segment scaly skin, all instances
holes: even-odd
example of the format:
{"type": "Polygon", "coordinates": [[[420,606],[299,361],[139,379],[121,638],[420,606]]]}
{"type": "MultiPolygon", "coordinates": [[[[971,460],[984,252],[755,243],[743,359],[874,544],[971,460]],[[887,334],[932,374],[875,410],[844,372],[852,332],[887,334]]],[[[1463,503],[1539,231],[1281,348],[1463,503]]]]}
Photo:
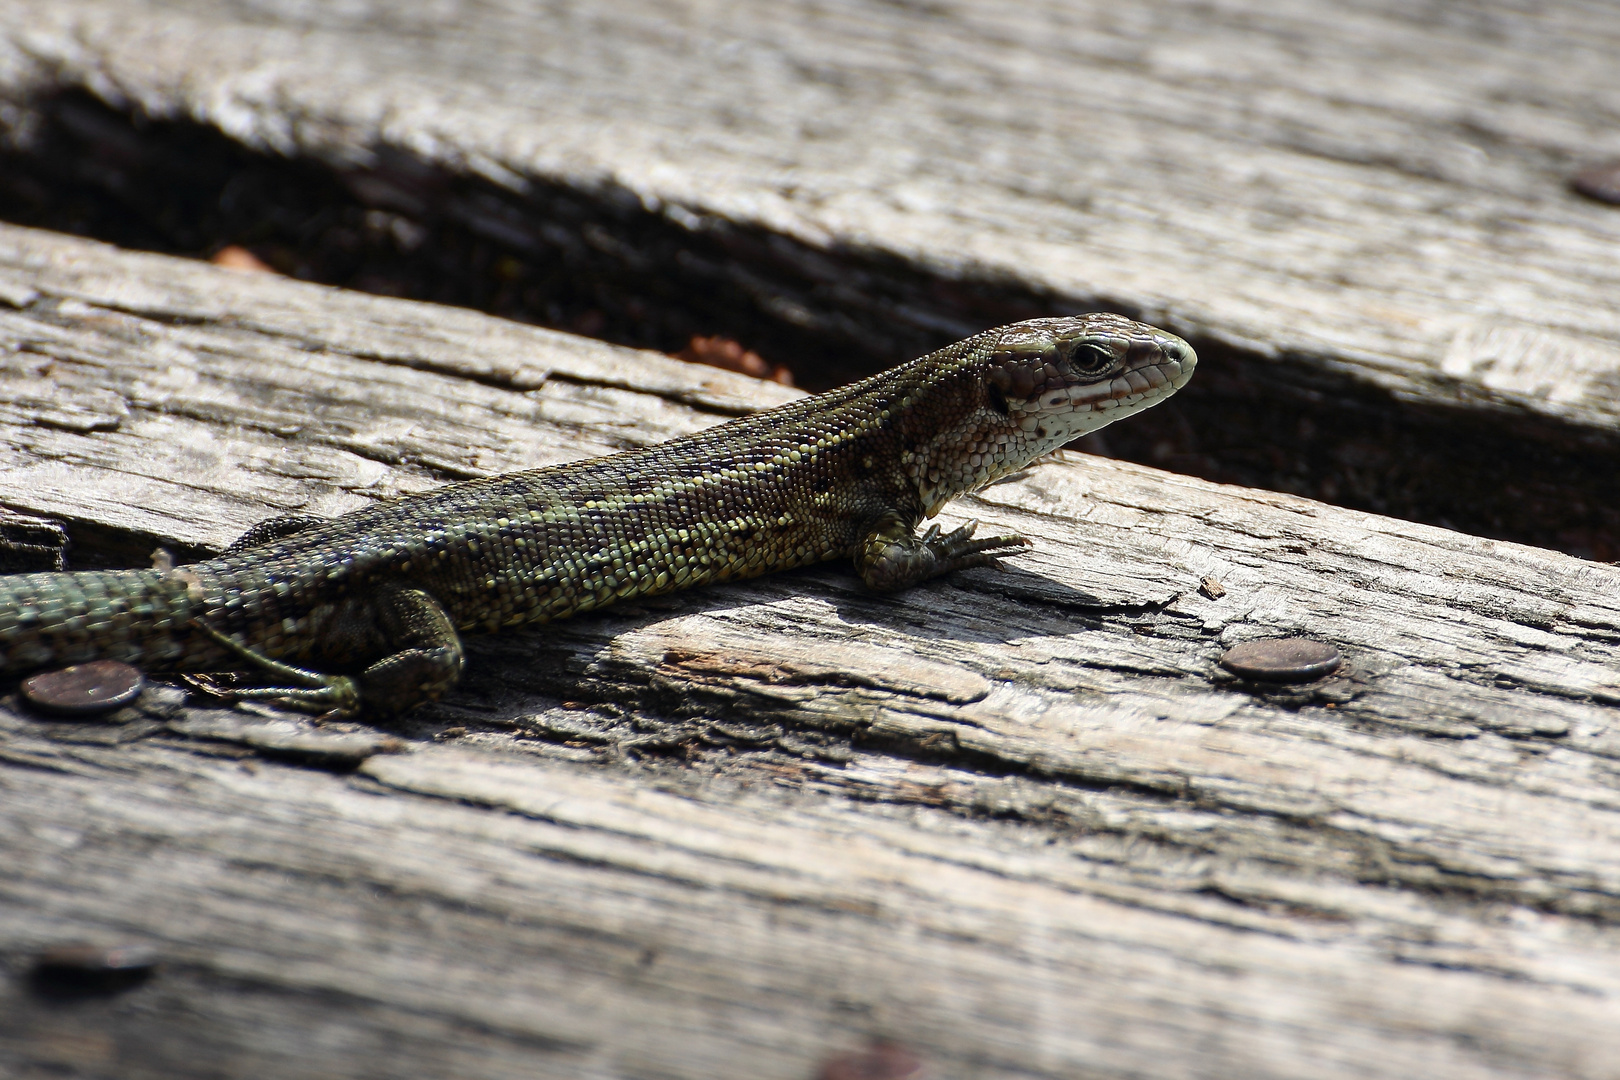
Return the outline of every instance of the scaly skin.
{"type": "Polygon", "coordinates": [[[901,589],[954,569],[989,565],[1027,543],[1016,535],[973,540],[971,525],[948,534],[914,532],[951,498],[984,486],[1081,435],[1163,400],[1189,379],[1197,357],[1180,338],[1113,314],[1028,321],[992,330],[855,384],[656,446],[593,460],[455,484],[332,519],[280,518],[257,527],[217,558],[174,569],[29,574],[0,577],[0,671],[13,674],[102,658],[120,659],[150,671],[218,672],[251,661],[289,684],[250,692],[311,708],[391,714],[439,696],[459,679],[462,635],[566,618],[630,597],[655,594],[838,558],[851,559],[867,584],[878,591],[901,589]]]}

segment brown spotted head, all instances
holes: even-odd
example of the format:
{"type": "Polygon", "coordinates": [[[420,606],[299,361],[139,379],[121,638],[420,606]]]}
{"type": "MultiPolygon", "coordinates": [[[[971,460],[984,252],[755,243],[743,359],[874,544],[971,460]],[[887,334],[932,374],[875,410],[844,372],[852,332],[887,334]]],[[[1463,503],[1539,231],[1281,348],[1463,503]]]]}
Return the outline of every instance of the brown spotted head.
{"type": "Polygon", "coordinates": [[[905,464],[930,516],[946,501],[1015,471],[1072,440],[1165,400],[1190,379],[1197,360],[1195,352],[1182,338],[1109,312],[1031,320],[992,330],[916,363],[935,362],[921,395],[956,402],[948,417],[931,410],[938,423],[931,431],[912,431],[905,464]]]}

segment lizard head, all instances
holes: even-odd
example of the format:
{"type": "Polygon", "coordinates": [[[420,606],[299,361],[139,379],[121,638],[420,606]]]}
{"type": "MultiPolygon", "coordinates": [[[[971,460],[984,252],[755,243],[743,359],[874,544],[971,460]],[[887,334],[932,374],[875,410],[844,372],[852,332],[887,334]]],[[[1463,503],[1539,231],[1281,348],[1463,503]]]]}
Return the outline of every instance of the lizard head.
{"type": "Polygon", "coordinates": [[[952,496],[973,490],[1020,469],[1072,440],[1163,401],[1189,380],[1197,362],[1195,352],[1182,338],[1109,312],[1076,316],[1030,320],[987,332],[961,344],[959,353],[939,371],[944,380],[955,384],[944,397],[957,402],[949,417],[934,414],[937,426],[913,444],[908,465],[930,516],[952,496]]]}

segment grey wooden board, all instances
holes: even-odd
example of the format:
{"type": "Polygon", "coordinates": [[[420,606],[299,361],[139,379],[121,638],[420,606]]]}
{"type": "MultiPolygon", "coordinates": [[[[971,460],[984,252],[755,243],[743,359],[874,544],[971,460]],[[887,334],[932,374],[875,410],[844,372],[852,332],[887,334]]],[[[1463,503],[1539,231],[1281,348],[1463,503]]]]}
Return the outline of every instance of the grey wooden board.
{"type": "MultiPolygon", "coordinates": [[[[1620,567],[1077,455],[953,505],[945,517],[1024,532],[1035,545],[1009,572],[970,571],[893,598],[871,596],[837,565],[627,606],[532,633],[473,641],[464,685],[389,731],[213,707],[164,688],[105,721],[52,721],[0,707],[0,1071],[22,1076],[810,1078],[825,1057],[882,1035],[914,1047],[938,1077],[1620,1077],[1620,567]],[[34,951],[67,941],[152,943],[166,960],[153,979],[118,996],[61,1000],[28,981],[34,951]],[[1348,658],[1343,674],[1301,689],[1260,690],[1221,677],[1215,659],[1232,642],[1297,633],[1335,642],[1348,658]],[[1226,585],[1219,601],[1196,591],[1206,575],[1226,585]]],[[[336,512],[448,478],[602,452],[698,428],[793,391],[465,312],[352,293],[0,227],[0,504],[105,536],[215,548],[260,517],[295,509],[336,512]]]]}
{"type": "Polygon", "coordinates": [[[706,214],[761,227],[811,244],[892,253],[942,276],[1008,282],[1048,294],[1127,306],[1180,332],[1325,372],[1351,375],[1412,399],[1480,408],[1499,403],[1613,431],[1620,407],[1620,212],[1570,193],[1565,181],[1579,164],[1620,154],[1620,8],[1609,2],[1410,4],[1401,0],[1119,4],[1103,0],[870,4],[864,0],[732,3],[625,0],[587,4],[312,4],[296,0],[12,0],[0,12],[0,98],[83,85],[110,101],[210,123],[250,145],[360,168],[389,146],[520,190],[530,178],[625,192],[678,223],[699,227],[706,214]]]}

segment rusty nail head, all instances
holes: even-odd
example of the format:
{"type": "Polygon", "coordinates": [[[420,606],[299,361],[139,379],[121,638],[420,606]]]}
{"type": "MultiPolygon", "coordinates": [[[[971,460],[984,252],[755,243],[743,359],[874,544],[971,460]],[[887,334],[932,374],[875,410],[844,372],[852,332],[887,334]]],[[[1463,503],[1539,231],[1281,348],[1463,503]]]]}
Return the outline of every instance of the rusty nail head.
{"type": "Polygon", "coordinates": [[[129,664],[113,660],[101,660],[41,673],[24,680],[21,686],[23,696],[33,705],[44,711],[69,715],[90,715],[113,710],[134,701],[144,688],[144,680],[140,672],[129,664]]]}
{"type": "Polygon", "coordinates": [[[1220,659],[1221,666],[1241,677],[1254,680],[1274,682],[1309,682],[1330,674],[1339,668],[1342,658],[1338,650],[1328,643],[1305,638],[1285,638],[1246,642],[1227,650],[1220,659]]]}
{"type": "Polygon", "coordinates": [[[31,980],[34,991],[47,998],[69,999],[112,995],[138,987],[149,978],[159,961],[158,953],[150,947],[139,945],[102,946],[87,944],[67,944],[46,949],[34,955],[31,980]]]}
{"type": "Polygon", "coordinates": [[[73,944],[48,948],[35,955],[35,969],[49,968],[87,972],[128,971],[153,968],[158,961],[157,952],[148,946],[137,945],[103,946],[73,944]]]}
{"type": "Polygon", "coordinates": [[[1620,161],[1610,161],[1583,168],[1570,178],[1570,186],[1576,192],[1594,200],[1620,205],[1620,161]]]}
{"type": "Polygon", "coordinates": [[[904,1046],[884,1040],[874,1042],[864,1051],[836,1055],[824,1062],[818,1075],[819,1080],[924,1080],[925,1074],[923,1061],[904,1046]]]}

